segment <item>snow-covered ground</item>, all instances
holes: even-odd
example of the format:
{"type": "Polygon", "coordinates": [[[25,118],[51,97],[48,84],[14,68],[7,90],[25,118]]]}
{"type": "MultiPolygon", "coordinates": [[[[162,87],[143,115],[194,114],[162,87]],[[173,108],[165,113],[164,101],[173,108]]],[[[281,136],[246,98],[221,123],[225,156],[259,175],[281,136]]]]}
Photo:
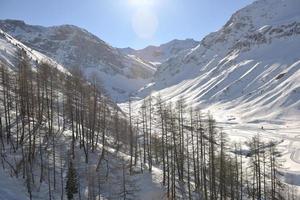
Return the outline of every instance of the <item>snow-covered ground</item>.
{"type": "Polygon", "coordinates": [[[273,141],[277,143],[278,150],[281,152],[281,159],[283,163],[281,170],[284,174],[285,182],[291,185],[295,185],[300,193],[300,123],[296,120],[292,121],[288,121],[283,124],[277,124],[264,121],[262,122],[244,122],[237,120],[231,115],[227,115],[220,111],[214,111],[214,116],[218,122],[218,126],[227,134],[232,144],[236,143],[240,143],[244,144],[248,141],[253,137],[259,135],[262,141],[273,141]]]}
{"type": "Polygon", "coordinates": [[[29,199],[26,195],[27,191],[26,191],[24,186],[23,185],[20,181],[21,180],[14,178],[16,177],[10,177],[8,173],[6,172],[1,168],[0,171],[0,200],[25,200],[29,199]]]}
{"type": "Polygon", "coordinates": [[[17,50],[20,49],[24,50],[31,60],[33,64],[33,62],[44,62],[56,67],[59,70],[64,73],[65,73],[69,74],[68,70],[54,60],[39,52],[35,50],[28,47],[19,41],[0,29],[0,60],[3,64],[7,64],[10,67],[15,68],[17,61],[17,50]]]}
{"type": "Polygon", "coordinates": [[[261,121],[278,121],[283,122],[300,117],[300,44],[300,15],[299,10],[300,2],[296,0],[279,1],[263,0],[256,2],[234,14],[227,24],[220,30],[205,37],[197,47],[192,49],[188,53],[177,56],[162,64],[156,73],[152,84],[144,88],[138,95],[143,98],[151,93],[155,95],[160,94],[163,100],[170,101],[176,101],[181,98],[185,99],[188,104],[210,109],[217,107],[233,114],[245,121],[251,121],[253,117],[261,121]]]}
{"type": "MultiPolygon", "coordinates": [[[[130,157],[126,154],[107,146],[106,148],[107,152],[106,158],[109,160],[109,165],[108,179],[102,183],[102,190],[100,199],[120,199],[122,188],[122,165],[126,164],[126,188],[133,191],[127,197],[133,197],[137,199],[161,199],[164,194],[163,188],[161,185],[161,171],[154,167],[152,172],[145,171],[141,173],[138,168],[134,171],[138,172],[130,177],[128,170],[128,161],[130,157]]],[[[11,70],[15,70],[18,63],[18,50],[23,49],[26,53],[32,66],[37,67],[37,63],[44,62],[48,62],[51,66],[56,67],[64,73],[70,74],[64,67],[58,64],[52,59],[43,54],[28,47],[0,29],[0,62],[6,65],[11,70]]],[[[26,180],[21,177],[21,173],[17,179],[14,174],[10,175],[12,172],[8,166],[4,163],[0,163],[0,200],[24,200],[29,199],[28,192],[26,188],[26,180]],[[5,168],[1,168],[4,164],[5,168]]],[[[76,160],[75,167],[79,175],[82,197],[87,198],[88,194],[87,178],[90,172],[89,168],[94,169],[97,165],[102,149],[100,145],[96,152],[90,154],[90,160],[89,164],[85,164],[84,156],[82,150],[76,149],[76,160]]],[[[62,168],[64,179],[66,175],[67,157],[67,152],[70,146],[71,130],[60,131],[55,141],[56,151],[56,159],[59,160],[63,159],[61,166],[60,162],[56,162],[56,173],[60,174],[62,168]]],[[[140,84],[144,85],[143,79],[133,80],[130,86],[123,83],[129,84],[129,81],[123,76],[116,74],[113,79],[106,77],[107,84],[111,86],[112,82],[116,85],[127,88],[130,92],[130,88],[137,87],[140,84]],[[138,85],[137,81],[141,81],[138,85]]],[[[41,185],[37,180],[33,189],[33,199],[49,199],[48,184],[53,184],[53,180],[44,180],[41,185]]],[[[1,149],[1,155],[6,157],[12,163],[17,162],[20,157],[19,152],[15,153],[11,153],[9,149],[1,149]]],[[[52,187],[51,195],[53,199],[60,199],[62,190],[59,186],[55,191],[52,187]]],[[[53,157],[45,154],[45,156],[50,164],[50,168],[53,169],[53,157]]],[[[36,180],[40,178],[39,170],[34,170],[34,176],[36,180]]],[[[106,175],[106,167],[103,168],[101,176],[103,180],[106,175]]],[[[150,70],[155,70],[145,63],[150,70]]],[[[111,140],[109,133],[107,140],[111,140]]],[[[59,127],[55,126],[56,132],[59,127]]],[[[90,73],[96,73],[91,70],[90,73]]],[[[58,181],[55,182],[60,182],[60,176],[58,181]]],[[[62,123],[62,118],[59,122],[62,123]]]]}
{"type": "MultiPolygon", "coordinates": [[[[211,106],[202,110],[203,116],[210,112],[216,120],[219,131],[223,131],[228,136],[230,148],[234,149],[234,144],[241,144],[246,149],[246,142],[248,142],[254,137],[258,135],[262,141],[267,142],[271,141],[276,143],[278,149],[282,155],[280,159],[283,161],[283,165],[280,170],[284,175],[284,182],[296,187],[299,196],[300,194],[300,127],[299,118],[282,121],[262,120],[255,120],[255,117],[245,120],[238,117],[239,115],[219,106],[211,106]]],[[[138,113],[142,104],[142,100],[137,100],[132,102],[132,107],[133,115],[138,116],[138,113]]],[[[118,105],[127,113],[128,111],[128,103],[123,103],[118,105]]],[[[191,103],[186,105],[192,105],[191,103]]]]}
{"type": "MultiPolygon", "coordinates": [[[[92,65],[85,66],[85,73],[89,76],[97,75],[101,78],[105,88],[115,100],[125,102],[129,94],[135,94],[137,100],[131,104],[135,113],[142,104],[142,100],[150,94],[156,96],[160,95],[163,101],[175,102],[183,97],[187,106],[192,106],[202,109],[203,113],[211,113],[218,122],[218,126],[227,133],[232,144],[236,142],[244,143],[258,134],[265,141],[276,141],[281,152],[284,163],[282,169],[286,182],[300,189],[300,53],[300,0],[258,0],[234,14],[228,22],[218,31],[207,36],[195,47],[184,48],[179,54],[173,54],[167,49],[165,55],[157,54],[160,59],[156,60],[152,55],[156,48],[150,50],[149,61],[158,64],[158,69],[136,56],[120,55],[117,51],[105,43],[94,38],[89,38],[92,42],[101,43],[101,53],[106,56],[105,51],[110,51],[109,55],[105,62],[91,61],[92,65]],[[122,67],[118,66],[117,60],[122,62],[122,67]],[[152,81],[152,75],[155,71],[155,75],[152,81]]],[[[134,187],[139,190],[135,194],[137,199],[161,199],[163,195],[161,183],[161,170],[154,167],[152,173],[138,173],[131,177],[130,181],[134,181],[134,187]]],[[[16,45],[25,49],[33,60],[49,59],[37,51],[30,49],[7,34],[1,31],[0,43],[1,59],[13,67],[13,57],[16,52],[16,45]]],[[[0,193],[15,199],[26,199],[25,195],[20,197],[24,191],[22,187],[18,187],[19,182],[8,176],[6,172],[0,171],[0,193]]],[[[120,169],[116,169],[124,160],[128,160],[128,155],[120,152],[116,153],[113,148],[107,148],[113,161],[111,168],[119,172],[114,174],[112,184],[120,178],[120,169]]],[[[26,34],[19,36],[29,41],[34,40],[35,36],[17,29],[15,34],[26,34]]],[[[56,56],[58,60],[63,61],[62,48],[56,56]]],[[[127,103],[123,103],[119,106],[126,112],[127,103]]],[[[107,187],[108,191],[118,190],[120,188],[111,188],[107,187]]],[[[60,67],[56,62],[50,59],[50,62],[60,67]]],[[[46,29],[42,27],[34,27],[43,31],[46,29]]],[[[62,27],[65,31],[73,27],[62,27]]],[[[65,42],[70,45],[70,37],[65,42]]],[[[45,33],[44,37],[48,38],[49,34],[45,33]]],[[[52,27],[54,31],[59,27],[52,27]]],[[[73,33],[72,37],[79,36],[73,33]]],[[[108,197],[103,194],[104,199],[108,197]]],[[[96,52],[91,51],[91,55],[96,52]]]]}
{"type": "MultiPolygon", "coordinates": [[[[228,135],[232,143],[249,141],[253,136],[260,135],[262,139],[268,141],[272,140],[276,141],[281,152],[284,163],[282,170],[285,174],[286,182],[300,187],[300,73],[300,0],[259,0],[235,13],[225,25],[218,31],[210,34],[202,40],[198,46],[176,56],[161,64],[155,74],[153,82],[146,85],[139,92],[135,101],[132,106],[135,112],[142,104],[144,99],[150,94],[161,97],[163,101],[174,102],[184,98],[186,105],[199,108],[205,113],[210,112],[216,119],[219,125],[228,135]]],[[[127,107],[125,102],[119,105],[126,111],[127,107]]]]}

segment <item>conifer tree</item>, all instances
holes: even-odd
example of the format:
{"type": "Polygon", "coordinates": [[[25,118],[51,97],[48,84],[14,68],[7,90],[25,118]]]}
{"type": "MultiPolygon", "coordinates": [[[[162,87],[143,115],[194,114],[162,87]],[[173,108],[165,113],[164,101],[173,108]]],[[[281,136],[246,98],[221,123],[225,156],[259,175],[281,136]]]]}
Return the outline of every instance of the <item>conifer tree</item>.
{"type": "Polygon", "coordinates": [[[70,161],[68,169],[67,177],[66,188],[65,187],[66,191],[67,197],[69,200],[73,199],[74,193],[75,195],[78,191],[78,182],[76,169],[74,168],[73,163],[74,162],[70,161]]]}

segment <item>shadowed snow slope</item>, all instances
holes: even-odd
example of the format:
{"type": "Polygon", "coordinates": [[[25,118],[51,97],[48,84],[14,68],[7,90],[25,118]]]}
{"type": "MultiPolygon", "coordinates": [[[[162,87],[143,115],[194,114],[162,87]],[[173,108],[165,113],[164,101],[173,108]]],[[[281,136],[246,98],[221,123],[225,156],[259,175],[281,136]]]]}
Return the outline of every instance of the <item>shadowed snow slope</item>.
{"type": "Polygon", "coordinates": [[[187,101],[211,110],[221,110],[237,116],[251,122],[253,116],[258,120],[280,120],[300,117],[300,11],[300,0],[259,0],[235,13],[225,25],[218,31],[210,34],[201,41],[199,45],[186,53],[172,58],[162,64],[155,74],[154,82],[143,88],[140,92],[140,97],[145,97],[152,91],[154,95],[160,93],[164,100],[175,100],[182,97],[187,101]]]}
{"type": "Polygon", "coordinates": [[[1,168],[0,171],[0,200],[17,200],[24,199],[22,200],[30,199],[24,194],[26,194],[26,190],[25,189],[20,182],[20,181],[15,178],[9,177],[9,175],[5,173],[1,168]]]}
{"type": "Polygon", "coordinates": [[[116,49],[85,30],[72,25],[66,25],[49,27],[35,26],[25,24],[23,21],[11,20],[0,20],[0,29],[8,33],[26,45],[54,59],[69,69],[76,67],[81,67],[88,77],[93,78],[93,76],[97,76],[102,82],[104,87],[110,96],[116,100],[120,100],[127,99],[129,94],[133,91],[135,91],[147,83],[154,73],[155,69],[152,65],[140,59],[133,58],[122,54],[116,49]]]}

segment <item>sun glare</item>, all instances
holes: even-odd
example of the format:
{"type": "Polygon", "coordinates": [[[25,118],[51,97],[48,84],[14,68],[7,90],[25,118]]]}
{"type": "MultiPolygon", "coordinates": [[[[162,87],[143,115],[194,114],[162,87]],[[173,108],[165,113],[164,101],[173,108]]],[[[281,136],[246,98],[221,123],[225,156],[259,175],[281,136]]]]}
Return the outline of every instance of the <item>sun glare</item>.
{"type": "Polygon", "coordinates": [[[158,21],[159,21],[155,11],[156,4],[157,0],[128,0],[130,5],[135,8],[132,17],[132,26],[133,30],[138,37],[142,39],[149,39],[153,37],[157,30],[158,26],[158,21]]]}
{"type": "Polygon", "coordinates": [[[132,26],[134,31],[139,38],[145,39],[149,39],[153,37],[157,29],[158,25],[158,19],[154,12],[146,9],[140,9],[133,15],[132,20],[132,26]]]}
{"type": "Polygon", "coordinates": [[[154,0],[129,0],[130,5],[140,7],[146,6],[150,6],[154,5],[154,0]]]}

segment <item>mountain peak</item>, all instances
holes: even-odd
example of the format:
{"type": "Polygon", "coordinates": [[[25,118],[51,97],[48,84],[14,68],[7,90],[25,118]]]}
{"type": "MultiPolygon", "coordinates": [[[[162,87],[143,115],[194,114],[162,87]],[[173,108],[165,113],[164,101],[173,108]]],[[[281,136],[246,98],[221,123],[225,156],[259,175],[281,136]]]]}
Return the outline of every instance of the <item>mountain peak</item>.
{"type": "Polygon", "coordinates": [[[153,63],[162,63],[184,51],[188,50],[196,46],[200,42],[198,42],[193,39],[186,39],[182,40],[176,39],[174,39],[169,42],[162,44],[158,46],[150,45],[142,49],[138,50],[137,50],[130,48],[123,48],[119,49],[122,53],[126,55],[129,54],[134,55],[141,58],[146,61],[153,63]]]}
{"type": "Polygon", "coordinates": [[[103,83],[104,88],[109,91],[111,97],[119,100],[126,99],[130,93],[137,90],[145,84],[152,76],[155,70],[151,64],[142,61],[138,59],[121,54],[119,51],[86,30],[73,25],[66,25],[46,27],[28,25],[24,22],[20,22],[15,20],[2,20],[0,23],[0,28],[31,48],[40,52],[57,61],[69,69],[76,67],[81,67],[87,76],[97,76],[103,83]],[[138,78],[137,84],[132,84],[128,86],[126,83],[131,81],[132,82],[138,78]]]}

